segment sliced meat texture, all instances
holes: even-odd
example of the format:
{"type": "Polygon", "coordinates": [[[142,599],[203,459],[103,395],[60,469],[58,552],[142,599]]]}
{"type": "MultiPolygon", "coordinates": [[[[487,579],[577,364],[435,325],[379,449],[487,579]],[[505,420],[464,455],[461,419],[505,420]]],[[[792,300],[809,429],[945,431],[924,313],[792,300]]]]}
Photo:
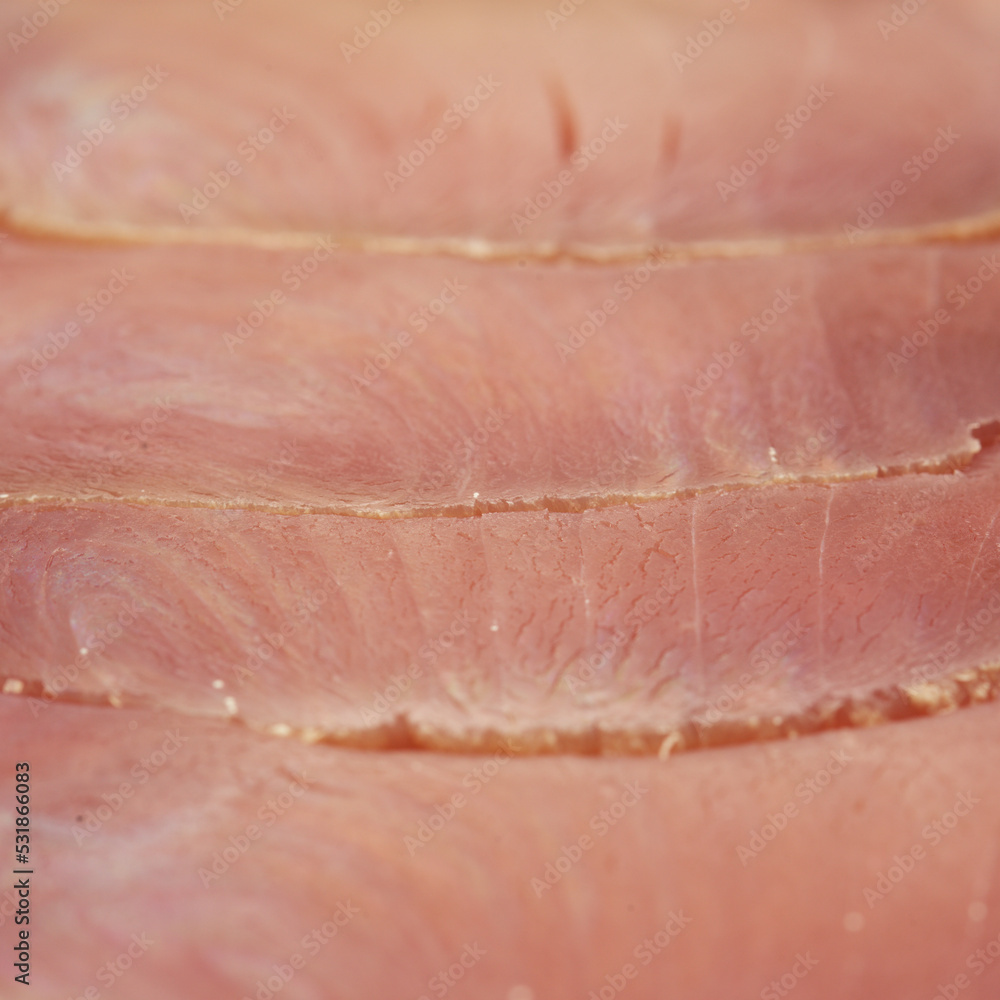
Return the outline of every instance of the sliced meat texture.
{"type": "Polygon", "coordinates": [[[993,695],[1000,652],[1000,554],[995,533],[1000,456],[992,449],[967,472],[827,484],[776,485],[574,512],[533,511],[395,520],[117,504],[17,505],[0,514],[9,554],[0,592],[7,675],[42,700],[61,695],[165,705],[195,714],[234,715],[257,727],[349,744],[480,749],[515,739],[527,750],[648,752],[944,709],[993,695]]]}
{"type": "MultiPolygon", "coordinates": [[[[996,704],[929,720],[685,754],[667,760],[444,755],[353,751],[256,736],[223,724],[173,714],[52,705],[34,715],[24,698],[0,703],[3,732],[31,760],[38,859],[32,899],[33,992],[45,999],[82,996],[267,998],[484,997],[512,1000],[625,995],[645,1000],[796,995],[813,999],[934,996],[938,985],[983,1000],[1000,990],[1000,901],[995,868],[1000,816],[995,774],[1000,761],[996,704]]],[[[0,933],[7,940],[18,897],[0,893],[0,933]]],[[[13,824],[8,817],[0,827],[9,842],[13,824]]]]}
{"type": "Polygon", "coordinates": [[[714,487],[819,479],[830,482],[904,471],[948,471],[966,464],[981,448],[972,430],[1000,417],[1000,351],[994,320],[1000,301],[1000,244],[861,250],[679,264],[655,257],[621,265],[478,263],[447,258],[350,253],[320,242],[308,252],[189,247],[100,248],[30,243],[12,238],[1,248],[9,309],[0,315],[0,408],[28,431],[0,450],[5,499],[118,499],[374,515],[597,506],[626,498],[658,499],[714,487]]]}
{"type": "Polygon", "coordinates": [[[753,0],[309,3],[304,0],[0,0],[0,420],[0,862],[3,997],[279,1000],[639,1000],[728,998],[994,1000],[1000,990],[1000,801],[992,779],[1000,760],[1000,242],[1000,14],[988,0],[918,3],[753,0]]]}
{"type": "Polygon", "coordinates": [[[183,238],[203,230],[333,234],[346,239],[435,239],[509,245],[590,246],[594,252],[657,241],[679,243],[827,236],[862,240],[880,230],[952,228],[956,222],[995,229],[1000,180],[1000,127],[996,113],[1000,16],[990,0],[894,7],[871,3],[689,0],[683,3],[476,3],[436,0],[320,4],[282,0],[182,0],[168,4],[114,0],[61,4],[49,18],[34,2],[6,2],[1,24],[10,49],[0,79],[0,206],[21,226],[126,234],[138,227],[156,227],[183,238]]]}
{"type": "Polygon", "coordinates": [[[30,432],[6,448],[5,534],[12,543],[0,593],[9,652],[3,673],[35,695],[163,704],[347,744],[480,748],[517,735],[530,749],[654,751],[939,709],[992,695],[997,651],[996,453],[987,446],[1000,415],[993,246],[859,250],[659,266],[644,278],[591,264],[521,266],[332,252],[295,291],[266,291],[300,267],[295,252],[191,248],[62,248],[14,241],[3,251],[16,285],[5,340],[5,405],[30,432]],[[416,304],[442,288],[458,299],[438,316],[416,304]]]}

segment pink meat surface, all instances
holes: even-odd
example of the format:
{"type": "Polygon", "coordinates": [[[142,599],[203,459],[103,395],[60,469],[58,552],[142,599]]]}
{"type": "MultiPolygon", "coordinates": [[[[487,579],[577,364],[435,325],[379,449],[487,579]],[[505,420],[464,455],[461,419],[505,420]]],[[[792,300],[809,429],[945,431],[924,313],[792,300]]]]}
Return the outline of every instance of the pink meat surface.
{"type": "Polygon", "coordinates": [[[1000,990],[998,718],[1000,671],[1000,449],[998,8],[987,0],[886,4],[864,0],[507,3],[1,0],[0,96],[0,588],[0,999],[242,1000],[738,1000],[994,1000],[1000,990]],[[29,775],[30,809],[13,794],[15,775],[29,775]]]}
{"type": "Polygon", "coordinates": [[[972,430],[999,418],[1000,345],[994,332],[1000,292],[998,244],[863,250],[678,264],[506,264],[330,251],[319,244],[309,252],[189,247],[85,247],[10,240],[0,247],[8,308],[0,317],[0,411],[26,431],[0,449],[5,502],[96,499],[384,515],[540,508],[565,509],[668,497],[713,487],[864,478],[910,470],[948,470],[965,465],[980,449],[972,430]]]}
{"type": "Polygon", "coordinates": [[[0,580],[0,616],[7,653],[3,672],[36,697],[64,696],[165,705],[197,715],[238,716],[255,727],[344,743],[478,749],[512,738],[526,750],[653,751],[938,710],[992,695],[1000,662],[1000,557],[995,535],[1000,456],[992,447],[965,472],[838,483],[778,484],[575,512],[530,511],[389,520],[322,514],[291,516],[246,511],[98,504],[13,506],[0,514],[9,559],[0,580]]]}
{"type": "MultiPolygon", "coordinates": [[[[926,720],[678,755],[669,760],[359,752],[257,736],[226,724],[174,714],[52,705],[34,714],[24,698],[0,703],[2,731],[32,761],[38,869],[34,882],[32,994],[53,1000],[87,995],[169,1000],[176,997],[295,998],[435,997],[450,979],[450,996],[504,1000],[600,996],[633,969],[623,996],[644,999],[780,996],[790,977],[800,998],[933,996],[938,982],[982,1000],[1000,991],[1000,898],[995,871],[1000,814],[995,778],[1000,756],[997,704],[926,720]]],[[[0,892],[0,934],[8,938],[15,903],[0,892]]]]}
{"type": "MultiPolygon", "coordinates": [[[[201,230],[336,234],[346,239],[452,239],[468,250],[484,239],[500,245],[589,245],[593,254],[649,243],[834,236],[841,238],[917,227],[948,230],[958,221],[995,229],[1000,170],[998,10],[989,0],[928,4],[897,27],[891,6],[875,3],[688,0],[683,3],[567,3],[572,15],[553,22],[554,6],[524,0],[502,4],[394,1],[398,14],[368,3],[255,2],[94,0],[70,3],[4,61],[0,110],[0,205],[17,223],[47,229],[80,226],[106,233],[153,226],[183,238],[201,230]],[[367,30],[376,36],[361,50],[354,41],[367,30]]],[[[26,0],[3,5],[3,33],[18,38],[37,7],[26,0]]]]}

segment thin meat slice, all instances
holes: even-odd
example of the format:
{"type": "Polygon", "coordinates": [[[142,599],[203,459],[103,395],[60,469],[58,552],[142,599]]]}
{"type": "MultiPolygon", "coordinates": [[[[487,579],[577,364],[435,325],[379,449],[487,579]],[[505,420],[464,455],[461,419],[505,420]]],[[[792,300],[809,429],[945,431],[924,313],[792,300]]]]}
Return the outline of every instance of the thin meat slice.
{"type": "Polygon", "coordinates": [[[5,4],[1,21],[8,52],[0,78],[0,207],[19,227],[142,238],[237,238],[322,232],[353,240],[388,239],[399,249],[431,239],[476,254],[589,246],[592,254],[614,253],[645,244],[818,237],[854,240],[913,227],[932,233],[995,228],[1000,199],[1000,136],[994,96],[1000,89],[998,8],[988,0],[966,0],[897,11],[881,3],[741,1],[724,7],[714,0],[659,3],[591,1],[564,11],[543,2],[461,4],[443,0],[344,3],[96,0],[45,10],[27,0],[5,4]]]}
{"type": "Polygon", "coordinates": [[[23,431],[0,444],[2,502],[110,500],[386,515],[519,509],[583,509],[623,499],[661,499],[715,486],[861,478],[910,470],[947,470],[967,464],[980,448],[973,430],[999,418],[1000,341],[996,336],[1000,259],[995,243],[946,248],[879,249],[679,264],[659,260],[617,266],[474,263],[445,258],[353,254],[319,243],[307,253],[223,248],[85,248],[10,239],[0,247],[5,282],[0,320],[0,414],[23,431]]]}
{"type": "MultiPolygon", "coordinates": [[[[986,706],[949,717],[760,746],[734,747],[661,761],[364,753],[257,737],[230,726],[172,715],[54,705],[34,715],[26,701],[0,697],[0,727],[31,767],[34,870],[31,881],[32,988],[43,998],[86,996],[86,990],[156,1000],[223,996],[299,1000],[436,996],[449,981],[455,997],[564,998],[610,995],[619,982],[636,999],[778,996],[791,983],[804,999],[932,996],[936,984],[958,986],[964,999],[991,1000],[1000,988],[1000,901],[994,863],[1000,828],[998,706],[986,706]]],[[[10,922],[18,897],[0,891],[0,922],[10,922]]],[[[0,812],[0,835],[13,843],[13,815],[0,812]]]]}
{"type": "Polygon", "coordinates": [[[990,446],[964,473],[909,475],[836,484],[779,484],[574,512],[531,511],[387,520],[320,514],[289,516],[245,511],[100,504],[15,506],[0,512],[7,559],[0,580],[0,618],[9,688],[34,698],[147,703],[200,715],[237,716],[256,728],[355,745],[489,749],[512,737],[527,751],[662,752],[709,743],[760,738],[944,710],[994,696],[1000,659],[1000,547],[997,530],[1000,450],[990,446]]]}

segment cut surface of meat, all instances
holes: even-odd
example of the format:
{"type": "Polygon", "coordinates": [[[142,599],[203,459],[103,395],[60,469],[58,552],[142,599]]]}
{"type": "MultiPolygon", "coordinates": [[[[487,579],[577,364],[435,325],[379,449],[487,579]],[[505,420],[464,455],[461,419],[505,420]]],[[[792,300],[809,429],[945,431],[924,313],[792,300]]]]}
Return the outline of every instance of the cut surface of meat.
{"type": "MultiPolygon", "coordinates": [[[[1000,820],[995,774],[1000,762],[1000,706],[990,704],[951,716],[767,744],[725,748],[658,761],[360,752],[255,736],[228,725],[171,714],[50,705],[35,713],[24,699],[0,699],[0,729],[31,763],[38,874],[32,876],[32,991],[46,1000],[83,996],[87,989],[142,998],[279,996],[299,1000],[435,996],[449,970],[455,997],[584,998],[626,980],[628,996],[649,1000],[758,996],[797,970],[797,995],[813,1000],[919,996],[964,974],[966,999],[991,1000],[1000,988],[995,862],[1000,820]]],[[[0,931],[6,940],[18,896],[0,890],[0,931]]],[[[12,843],[13,815],[0,811],[0,836],[12,843]]]]}
{"type": "Polygon", "coordinates": [[[31,809],[0,796],[0,853],[31,820],[30,870],[0,880],[0,946],[9,957],[22,875],[31,874],[31,994],[41,999],[421,1000],[699,1000],[760,996],[762,1000],[994,1000],[1000,990],[1000,802],[994,777],[1000,760],[1000,281],[1000,8],[989,0],[889,4],[868,0],[576,0],[307,2],[303,0],[0,0],[0,280],[0,483],[0,768],[31,776],[31,809]]]}
{"type": "Polygon", "coordinates": [[[994,108],[1000,80],[995,54],[1000,33],[996,4],[983,0],[927,5],[898,27],[891,10],[872,3],[741,1],[722,10],[715,0],[664,4],[591,0],[566,18],[541,1],[500,4],[420,1],[374,8],[367,2],[326,5],[285,0],[213,7],[201,0],[164,3],[111,0],[62,6],[41,30],[31,30],[37,5],[26,1],[3,6],[2,31],[12,49],[0,76],[0,206],[18,226],[141,237],[146,229],[181,239],[206,233],[332,233],[341,239],[450,240],[473,253],[499,248],[591,246],[596,254],[658,241],[678,243],[820,236],[854,240],[899,230],[996,229],[1000,202],[1000,124],[994,108]]]}
{"type": "Polygon", "coordinates": [[[0,412],[24,431],[0,446],[1,502],[112,500],[393,516],[519,509],[580,509],[628,499],[651,500],[719,486],[863,478],[909,470],[949,470],[966,465],[981,447],[971,430],[999,418],[1000,345],[995,322],[1000,293],[998,245],[870,250],[659,266],[518,265],[347,253],[319,243],[309,253],[210,248],[83,248],[11,239],[0,245],[5,307],[0,317],[0,412]]]}
{"type": "Polygon", "coordinates": [[[347,253],[329,248],[307,276],[298,255],[249,249],[64,247],[12,239],[0,250],[13,281],[10,313],[0,321],[6,411],[30,431],[0,448],[7,561],[0,577],[0,625],[9,647],[2,676],[30,696],[161,705],[201,715],[237,716],[251,726],[349,745],[487,750],[515,736],[526,751],[659,752],[937,711],[993,696],[1000,656],[995,448],[999,361],[992,245],[871,250],[662,266],[644,275],[597,265],[505,265],[347,253]],[[291,274],[297,290],[276,291],[291,274]]]}
{"type": "Polygon", "coordinates": [[[7,651],[4,672],[32,696],[141,701],[199,714],[236,715],[256,727],[348,744],[486,749],[515,737],[527,751],[653,752],[942,710],[994,695],[1000,666],[1000,546],[997,534],[1000,452],[991,446],[963,473],[902,476],[837,484],[781,484],[575,512],[532,511],[385,520],[321,514],[288,516],[247,511],[120,505],[15,506],[0,512],[8,558],[0,583],[0,622],[7,651]]]}

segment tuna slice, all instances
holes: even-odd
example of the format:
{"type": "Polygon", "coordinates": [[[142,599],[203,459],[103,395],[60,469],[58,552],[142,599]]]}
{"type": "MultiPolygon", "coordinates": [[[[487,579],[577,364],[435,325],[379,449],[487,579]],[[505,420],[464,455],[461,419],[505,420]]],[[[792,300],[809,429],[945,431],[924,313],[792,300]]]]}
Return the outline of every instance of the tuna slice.
{"type": "Polygon", "coordinates": [[[996,229],[1000,179],[999,63],[1000,10],[989,0],[895,6],[831,1],[740,0],[722,10],[717,0],[665,4],[565,3],[569,16],[539,2],[496,4],[394,0],[388,7],[363,3],[107,0],[60,5],[50,18],[28,0],[4,4],[0,25],[13,51],[0,71],[0,206],[20,225],[127,235],[150,225],[172,239],[249,229],[266,241],[317,231],[352,240],[388,239],[404,249],[413,238],[435,238],[482,254],[522,246],[587,246],[595,256],[646,243],[828,236],[853,239],[902,230],[996,229]]]}
{"type": "Polygon", "coordinates": [[[188,247],[77,248],[11,240],[0,248],[8,306],[0,315],[0,412],[28,432],[0,447],[0,473],[7,502],[100,499],[390,516],[520,509],[576,509],[632,500],[664,499],[704,489],[816,479],[829,482],[909,471],[947,471],[965,465],[981,448],[970,429],[1000,417],[1000,348],[994,320],[1000,305],[1000,245],[867,250],[669,265],[660,261],[616,266],[474,263],[444,258],[359,255],[317,246],[307,253],[188,247]]]}
{"type": "MultiPolygon", "coordinates": [[[[927,996],[965,976],[961,996],[989,1000],[1000,990],[1000,897],[994,868],[1000,813],[995,776],[1000,763],[1000,714],[996,703],[935,719],[680,755],[669,759],[522,758],[354,751],[257,736],[226,724],[167,713],[52,705],[34,715],[24,699],[0,700],[1,732],[32,763],[35,865],[31,898],[32,994],[51,1000],[68,997],[215,998],[432,998],[440,995],[507,1000],[606,997],[624,980],[626,999],[780,996],[790,981],[809,1000],[927,996]]],[[[9,944],[18,896],[0,890],[0,937],[9,944]]],[[[11,844],[12,821],[4,818],[0,829],[11,844]]]]}
{"type": "Polygon", "coordinates": [[[0,583],[0,612],[6,647],[4,673],[35,696],[146,702],[198,714],[236,715],[256,727],[349,743],[476,749],[513,738],[523,749],[651,751],[944,709],[992,694],[1000,661],[1000,551],[995,533],[1000,457],[991,449],[966,472],[834,484],[775,485],[576,512],[533,511],[386,520],[332,515],[287,516],[243,511],[98,504],[15,505],[0,516],[9,557],[0,583]]]}

